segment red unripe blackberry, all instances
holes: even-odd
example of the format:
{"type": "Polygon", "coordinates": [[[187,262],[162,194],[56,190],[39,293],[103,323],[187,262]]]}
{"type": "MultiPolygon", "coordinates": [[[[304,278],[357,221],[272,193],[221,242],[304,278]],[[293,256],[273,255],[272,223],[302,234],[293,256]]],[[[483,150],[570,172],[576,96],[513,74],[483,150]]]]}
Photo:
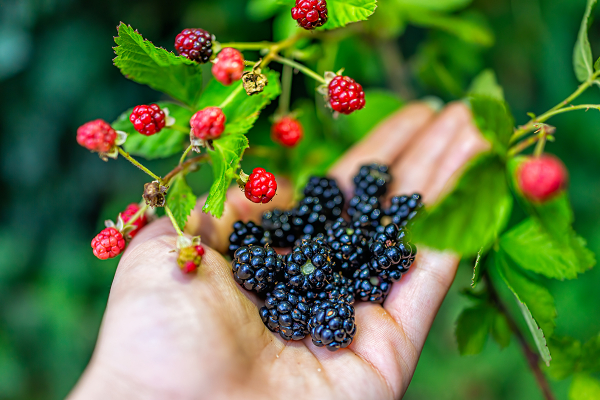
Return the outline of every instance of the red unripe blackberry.
{"type": "Polygon", "coordinates": [[[156,104],[152,104],[150,105],[141,105],[134,107],[129,119],[134,126],[135,130],[144,135],[149,136],[159,132],[163,128],[165,127],[166,121],[166,117],[164,111],[156,104]]]}
{"type": "Polygon", "coordinates": [[[189,273],[195,271],[199,267],[201,263],[202,257],[205,253],[204,248],[200,245],[194,245],[180,249],[179,256],[178,254],[177,262],[181,270],[185,273],[189,273]]]}
{"type": "Polygon", "coordinates": [[[293,147],[299,142],[303,135],[303,128],[299,121],[289,116],[285,116],[274,123],[271,129],[272,139],[276,142],[288,147],[293,147]]]}
{"type": "Polygon", "coordinates": [[[77,131],[77,142],[82,146],[92,151],[100,152],[104,153],[109,152],[114,145],[117,137],[116,131],[106,122],[98,118],[97,120],[91,121],[79,127],[77,131]]]}
{"type": "Polygon", "coordinates": [[[181,33],[176,36],[175,43],[175,48],[178,53],[179,54],[189,59],[200,63],[204,63],[208,62],[213,53],[212,46],[213,36],[208,32],[202,29],[184,29],[181,33]]]}
{"type": "Polygon", "coordinates": [[[539,157],[531,157],[520,165],[517,172],[518,185],[525,197],[532,201],[542,202],[547,200],[555,195],[565,188],[568,180],[568,172],[561,160],[552,155],[545,154],[539,157]]]}
{"type": "Polygon", "coordinates": [[[224,48],[219,53],[212,67],[212,71],[214,78],[224,85],[230,85],[235,81],[240,80],[242,76],[244,68],[244,59],[242,53],[233,48],[224,48]]]}
{"type": "MultiPolygon", "coordinates": [[[[121,213],[121,218],[126,225],[136,213],[140,210],[140,206],[136,203],[131,203],[133,204],[128,205],[126,209],[121,213]]],[[[144,227],[147,223],[147,218],[145,212],[130,224],[135,227],[132,231],[128,232],[129,236],[132,238],[138,233],[140,229],[144,227]]]]}
{"type": "Polygon", "coordinates": [[[329,104],[333,110],[343,114],[349,114],[357,110],[362,109],[365,105],[364,91],[361,85],[351,78],[346,76],[335,76],[328,85],[328,90],[329,104]]]}
{"type": "Polygon", "coordinates": [[[268,203],[276,195],[277,185],[274,175],[266,171],[262,168],[255,168],[250,176],[249,176],[244,188],[246,198],[255,203],[268,203]]]}
{"type": "Polygon", "coordinates": [[[225,128],[226,116],[220,108],[216,107],[208,107],[195,113],[190,120],[190,125],[194,136],[200,139],[205,140],[217,139],[221,135],[225,128]]]}
{"type": "Polygon", "coordinates": [[[125,247],[125,241],[121,233],[115,227],[110,227],[103,230],[92,240],[91,245],[93,249],[93,254],[100,259],[104,260],[115,257],[123,251],[125,247]]]}
{"type": "Polygon", "coordinates": [[[291,10],[292,18],[298,22],[298,25],[307,30],[311,30],[325,24],[328,19],[327,5],[325,0],[296,0],[295,5],[291,10]]]}

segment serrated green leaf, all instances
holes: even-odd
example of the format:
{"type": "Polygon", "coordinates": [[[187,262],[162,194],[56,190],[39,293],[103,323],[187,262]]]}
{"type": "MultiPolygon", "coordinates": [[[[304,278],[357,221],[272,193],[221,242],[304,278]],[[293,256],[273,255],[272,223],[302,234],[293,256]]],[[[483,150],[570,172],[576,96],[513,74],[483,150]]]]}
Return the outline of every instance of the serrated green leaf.
{"type": "Polygon", "coordinates": [[[502,235],[500,239],[500,246],[521,268],[541,274],[549,278],[560,279],[575,279],[579,273],[583,273],[593,265],[593,254],[581,244],[580,238],[576,236],[572,238],[568,236],[560,242],[553,239],[536,220],[529,218],[502,235]]]}
{"type": "Polygon", "coordinates": [[[600,399],[600,381],[586,374],[576,374],[573,380],[570,387],[569,394],[569,400],[596,400],[600,399]]]}
{"type": "Polygon", "coordinates": [[[167,199],[167,205],[171,210],[179,227],[183,230],[193,208],[195,207],[197,199],[188,184],[184,175],[180,174],[174,180],[169,189],[167,199]]]}
{"type": "Polygon", "coordinates": [[[196,103],[202,90],[202,74],[201,65],[182,56],[178,56],[164,49],[155,47],[151,42],[146,40],[130,26],[122,23],[118,27],[118,36],[114,38],[117,45],[115,49],[116,56],[114,63],[126,77],[139,83],[148,85],[154,89],[165,93],[178,100],[190,106],[196,103]]]}
{"type": "Polygon", "coordinates": [[[474,78],[472,82],[468,91],[468,94],[472,96],[483,96],[490,97],[501,102],[504,102],[504,92],[502,87],[498,84],[497,80],[496,75],[492,69],[486,69],[474,78]]]}
{"type": "Polygon", "coordinates": [[[553,337],[548,340],[548,344],[552,354],[552,363],[548,371],[549,375],[556,379],[564,379],[570,376],[577,371],[581,356],[581,342],[571,338],[557,338],[553,337]]]}
{"type": "Polygon", "coordinates": [[[538,326],[536,321],[533,316],[526,304],[519,302],[518,304],[524,316],[525,320],[532,335],[537,348],[540,355],[546,366],[550,366],[550,362],[552,359],[549,349],[547,346],[546,338],[544,333],[542,329],[538,326]]]}
{"type": "Polygon", "coordinates": [[[597,4],[597,0],[588,0],[585,12],[581,24],[574,50],[573,63],[576,77],[581,82],[586,81],[594,72],[594,68],[591,48],[589,40],[588,33],[592,20],[591,16],[593,11],[597,4]]]}
{"type": "Polygon", "coordinates": [[[403,5],[418,6],[425,8],[429,10],[450,12],[459,10],[464,8],[468,6],[473,0],[395,0],[399,5],[403,5]]]}
{"type": "Polygon", "coordinates": [[[481,133],[491,143],[494,150],[501,154],[506,154],[508,147],[508,143],[513,132],[514,126],[514,119],[505,102],[489,96],[476,95],[469,97],[474,120],[481,133]]]}
{"type": "Polygon", "coordinates": [[[182,130],[165,127],[158,133],[151,136],[146,136],[141,134],[136,131],[129,119],[132,109],[127,110],[116,119],[111,125],[113,129],[123,131],[128,133],[127,139],[123,147],[129,154],[141,156],[147,159],[165,158],[181,152],[185,149],[186,142],[189,138],[189,133],[182,131],[186,128],[189,128],[189,120],[193,114],[190,110],[186,108],[171,102],[156,102],[163,109],[168,108],[170,117],[171,115],[176,120],[175,124],[183,129],[182,130]]]}
{"type": "MultiPolygon", "coordinates": [[[[477,255],[473,269],[472,279],[471,283],[471,287],[474,288],[476,287],[481,278],[481,270],[483,267],[483,262],[487,262],[488,261],[484,258],[482,261],[482,257],[483,249],[480,249],[477,255]]],[[[488,258],[492,256],[491,252],[488,256],[488,258]]]]}
{"type": "Polygon", "coordinates": [[[376,0],[329,0],[327,3],[329,20],[327,22],[323,27],[323,29],[331,29],[343,27],[350,23],[367,20],[375,11],[377,4],[376,0]]]}
{"type": "Polygon", "coordinates": [[[422,216],[417,218],[413,227],[413,236],[415,241],[439,249],[451,249],[466,257],[473,256],[479,252],[481,248],[485,250],[491,245],[505,225],[512,209],[512,200],[506,182],[503,163],[495,154],[488,152],[478,156],[467,165],[465,170],[452,191],[443,198],[422,216]]]}
{"type": "Polygon", "coordinates": [[[499,345],[502,349],[507,347],[510,343],[512,332],[510,326],[506,317],[503,313],[496,312],[494,319],[491,326],[491,333],[492,337],[499,345]]]}
{"type": "Polygon", "coordinates": [[[485,345],[489,331],[494,320],[496,311],[492,308],[486,305],[481,305],[463,310],[457,321],[455,332],[459,351],[461,355],[472,355],[480,353],[485,345]]]}

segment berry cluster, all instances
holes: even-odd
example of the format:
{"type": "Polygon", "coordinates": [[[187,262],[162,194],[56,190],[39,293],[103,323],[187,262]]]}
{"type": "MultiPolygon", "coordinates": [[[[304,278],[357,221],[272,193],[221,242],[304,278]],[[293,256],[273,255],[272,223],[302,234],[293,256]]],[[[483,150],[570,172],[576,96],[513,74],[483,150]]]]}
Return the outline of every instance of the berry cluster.
{"type": "Polygon", "coordinates": [[[304,196],[293,210],[274,210],[263,213],[262,227],[252,222],[235,222],[230,239],[229,253],[232,258],[232,268],[235,280],[246,289],[265,297],[265,305],[258,311],[265,325],[286,340],[299,340],[310,335],[314,344],[333,351],[349,346],[356,334],[354,299],[379,303],[384,302],[394,282],[398,281],[414,262],[416,249],[408,240],[407,225],[418,213],[422,205],[419,194],[393,197],[389,208],[382,208],[380,204],[391,178],[386,167],[378,164],[362,166],[355,178],[355,190],[346,219],[344,213],[344,197],[335,180],[312,176],[303,190],[304,196]],[[292,248],[286,255],[278,254],[273,248],[292,248]]]}

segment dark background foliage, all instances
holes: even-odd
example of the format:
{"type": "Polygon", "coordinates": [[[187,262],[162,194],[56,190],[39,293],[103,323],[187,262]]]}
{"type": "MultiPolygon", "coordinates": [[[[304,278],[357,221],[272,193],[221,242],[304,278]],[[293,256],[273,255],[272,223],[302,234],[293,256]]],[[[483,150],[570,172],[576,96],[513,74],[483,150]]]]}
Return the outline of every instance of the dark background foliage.
{"type": "MultiPolygon", "coordinates": [[[[90,119],[101,118],[111,121],[130,106],[159,100],[155,91],[124,79],[112,64],[115,28],[121,20],[133,26],[158,45],[171,49],[174,36],[185,27],[202,27],[216,34],[220,41],[272,39],[272,25],[248,18],[245,0],[208,1],[0,0],[0,183],[5,190],[0,205],[0,399],[63,398],[74,385],[91,356],[117,260],[101,262],[92,256],[88,243],[106,218],[113,218],[128,202],[137,201],[145,176],[122,160],[104,163],[74,142],[76,128],[90,119]]],[[[334,63],[367,87],[390,88],[406,99],[435,95],[446,101],[460,99],[474,76],[484,68],[494,68],[518,123],[527,121],[525,112],[543,112],[568,95],[576,85],[570,58],[584,7],[585,0],[474,0],[468,11],[478,20],[484,19],[496,36],[492,46],[468,43],[442,31],[406,26],[399,40],[381,40],[373,37],[349,38],[340,43],[334,63]]],[[[434,325],[406,399],[467,399],[542,398],[515,341],[502,352],[495,343],[488,343],[482,355],[459,357],[454,336],[454,325],[459,312],[469,302],[458,293],[470,283],[470,267],[465,261],[434,325]]],[[[575,229],[588,240],[590,250],[600,255],[600,132],[596,110],[565,115],[552,120],[557,129],[557,142],[546,147],[564,160],[571,172],[571,199],[576,213],[575,229]]],[[[564,282],[548,281],[558,309],[557,333],[584,340],[600,332],[600,320],[597,316],[599,269],[592,269],[577,280],[564,282]]],[[[268,142],[268,120],[264,115],[250,135],[250,141],[268,142]]],[[[190,183],[199,190],[209,187],[209,170],[197,174],[190,183]]],[[[566,398],[567,382],[551,383],[560,398],[566,398]]],[[[152,170],[167,171],[172,161],[149,162],[152,170]]],[[[600,94],[595,87],[581,101],[598,103],[600,94]]],[[[593,48],[599,48],[600,37],[597,27],[589,33],[593,48]]],[[[294,97],[310,94],[310,90],[295,84],[294,97]]]]}

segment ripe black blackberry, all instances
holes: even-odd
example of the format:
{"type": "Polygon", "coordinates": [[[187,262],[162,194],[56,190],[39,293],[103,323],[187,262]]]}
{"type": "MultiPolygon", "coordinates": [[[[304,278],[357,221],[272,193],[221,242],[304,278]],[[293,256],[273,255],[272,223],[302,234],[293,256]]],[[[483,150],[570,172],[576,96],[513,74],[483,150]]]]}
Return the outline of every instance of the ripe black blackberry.
{"type": "Polygon", "coordinates": [[[353,274],[355,269],[363,263],[369,254],[368,237],[368,233],[359,226],[354,227],[342,218],[339,218],[332,223],[328,225],[327,234],[327,240],[332,250],[333,256],[338,260],[337,265],[340,271],[345,275],[349,277],[353,274]]]}
{"type": "Polygon", "coordinates": [[[274,210],[263,213],[262,218],[262,227],[269,232],[270,238],[274,247],[291,247],[296,239],[296,236],[291,226],[292,215],[290,211],[283,211],[275,208],[274,210]]]}
{"type": "Polygon", "coordinates": [[[388,167],[384,165],[375,163],[361,166],[358,173],[354,178],[355,189],[353,194],[360,196],[367,195],[365,196],[380,198],[387,192],[387,187],[393,178],[388,172],[388,167]]]}
{"type": "Polygon", "coordinates": [[[304,235],[315,235],[319,233],[325,233],[326,229],[325,228],[327,221],[331,219],[331,213],[323,207],[323,205],[317,197],[304,197],[292,211],[292,226],[297,237],[304,235]]]}
{"type": "Polygon", "coordinates": [[[286,256],[285,261],[285,269],[284,278],[287,285],[303,293],[309,291],[315,291],[323,289],[327,283],[333,281],[333,271],[335,264],[334,258],[332,260],[331,250],[324,240],[312,240],[304,240],[298,246],[294,246],[291,253],[286,256]]]}
{"type": "Polygon", "coordinates": [[[415,193],[410,196],[396,196],[391,199],[391,205],[386,209],[384,213],[386,217],[386,222],[395,224],[401,227],[405,226],[416,216],[423,205],[421,201],[421,194],[415,193]]]}
{"type": "Polygon", "coordinates": [[[354,304],[354,300],[353,283],[352,279],[345,277],[339,272],[334,272],[333,277],[333,281],[327,283],[325,287],[321,290],[315,291],[307,291],[306,296],[307,300],[315,304],[332,298],[335,299],[342,298],[350,304],[354,304]]]}
{"type": "Polygon", "coordinates": [[[312,316],[309,322],[309,328],[313,343],[319,347],[325,346],[329,351],[335,351],[340,348],[344,348],[350,345],[356,333],[355,316],[355,311],[353,306],[345,301],[342,297],[338,299],[330,299],[314,305],[311,311],[312,316]]]}
{"type": "Polygon", "coordinates": [[[408,242],[406,230],[400,228],[394,224],[390,224],[382,228],[379,228],[377,234],[373,237],[373,241],[370,247],[372,257],[369,263],[370,269],[384,279],[394,282],[398,281],[404,273],[408,271],[414,260],[416,255],[416,248],[408,242]]]}
{"type": "Polygon", "coordinates": [[[268,244],[263,247],[259,246],[250,245],[241,247],[235,252],[232,265],[234,280],[241,285],[247,290],[254,291],[259,294],[267,292],[271,290],[279,279],[284,269],[284,263],[281,257],[268,244]]]}
{"type": "Polygon", "coordinates": [[[267,294],[265,305],[259,311],[262,320],[269,330],[273,332],[278,332],[283,339],[288,340],[302,340],[308,333],[308,328],[307,324],[310,317],[310,311],[311,307],[306,298],[293,289],[286,287],[284,283],[280,283],[275,286],[273,291],[267,294]]]}
{"type": "Polygon", "coordinates": [[[370,269],[368,264],[363,264],[360,268],[355,271],[353,279],[353,287],[352,287],[355,297],[363,301],[366,301],[378,303],[383,303],[388,295],[391,288],[391,281],[375,273],[370,269]]]}
{"type": "Polygon", "coordinates": [[[233,231],[229,238],[228,254],[233,259],[236,250],[241,247],[250,245],[263,246],[267,244],[271,244],[270,233],[251,221],[245,223],[241,221],[238,221],[233,224],[233,231]]]}
{"type": "Polygon", "coordinates": [[[335,180],[323,177],[312,176],[309,179],[304,189],[304,197],[316,197],[322,205],[329,219],[334,219],[341,216],[344,204],[344,197],[335,180]]]}
{"type": "Polygon", "coordinates": [[[377,197],[373,196],[361,195],[363,196],[355,196],[350,200],[347,213],[351,218],[354,226],[360,226],[370,231],[375,229],[380,225],[383,214],[380,203],[377,197]]]}
{"type": "Polygon", "coordinates": [[[175,48],[179,55],[181,55],[193,61],[196,61],[200,63],[205,63],[209,61],[213,53],[212,42],[214,40],[214,36],[202,29],[185,29],[175,37],[175,48]]]}

